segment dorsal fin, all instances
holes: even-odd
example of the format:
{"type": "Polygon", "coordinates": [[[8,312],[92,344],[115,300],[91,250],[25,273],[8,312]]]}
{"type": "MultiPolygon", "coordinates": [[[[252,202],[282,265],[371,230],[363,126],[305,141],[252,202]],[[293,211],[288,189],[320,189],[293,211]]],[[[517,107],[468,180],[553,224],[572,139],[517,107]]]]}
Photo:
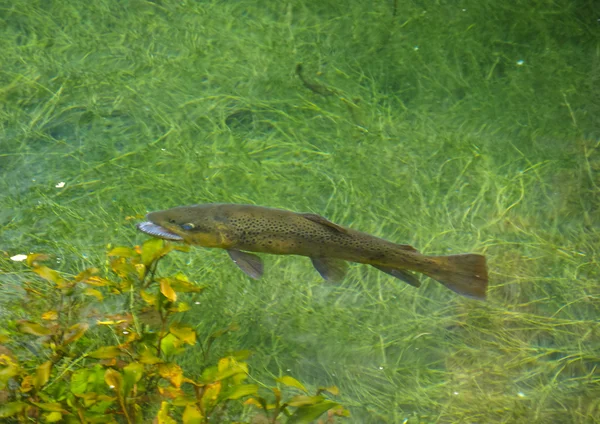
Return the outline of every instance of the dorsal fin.
{"type": "Polygon", "coordinates": [[[376,265],[371,265],[374,267],[409,284],[415,287],[420,287],[421,284],[418,278],[412,273],[408,271],[400,269],[396,269],[388,267],[376,265]]]}
{"type": "Polygon", "coordinates": [[[344,234],[348,234],[348,230],[345,228],[334,223],[319,215],[310,213],[301,213],[299,215],[313,222],[320,224],[338,232],[344,234]]]}
{"type": "Polygon", "coordinates": [[[396,247],[402,250],[405,250],[414,252],[418,252],[418,250],[412,246],[405,244],[396,244],[396,247]]]}

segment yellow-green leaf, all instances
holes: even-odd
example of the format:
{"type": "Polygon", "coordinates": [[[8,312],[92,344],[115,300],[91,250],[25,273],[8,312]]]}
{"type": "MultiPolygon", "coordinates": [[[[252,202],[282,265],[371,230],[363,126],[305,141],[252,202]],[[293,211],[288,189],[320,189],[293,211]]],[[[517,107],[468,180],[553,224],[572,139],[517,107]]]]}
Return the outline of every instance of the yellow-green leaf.
{"type": "Polygon", "coordinates": [[[161,407],[157,415],[156,419],[158,424],[177,424],[175,420],[169,416],[169,403],[165,401],[161,402],[161,407]]]}
{"type": "Polygon", "coordinates": [[[74,277],[74,281],[77,282],[81,282],[86,280],[92,276],[93,275],[98,273],[99,272],[98,268],[89,268],[85,270],[84,270],[74,277]]]}
{"type": "Polygon", "coordinates": [[[101,302],[103,301],[103,297],[102,293],[98,290],[88,287],[82,292],[86,295],[90,296],[94,296],[97,300],[101,302]]]}
{"type": "Polygon", "coordinates": [[[49,413],[44,415],[45,422],[50,423],[58,422],[62,420],[62,416],[61,412],[51,412],[49,413]]]}
{"type": "Polygon", "coordinates": [[[244,378],[234,378],[235,383],[240,383],[240,381],[244,379],[248,373],[248,367],[246,363],[236,361],[230,357],[221,358],[218,363],[218,372],[213,377],[215,381],[223,380],[233,376],[240,375],[244,378]]]}
{"type": "Polygon", "coordinates": [[[131,378],[134,383],[137,383],[142,378],[144,370],[144,366],[140,363],[132,362],[123,368],[124,373],[126,378],[131,378]]]}
{"type": "Polygon", "coordinates": [[[187,282],[189,282],[190,281],[188,277],[185,274],[181,272],[178,272],[172,276],[172,278],[180,280],[187,282]]]}
{"type": "Polygon", "coordinates": [[[16,360],[5,354],[0,354],[0,390],[4,390],[9,380],[13,377],[19,374],[20,368],[18,363],[16,360]]]}
{"type": "Polygon", "coordinates": [[[34,322],[23,320],[24,321],[19,321],[17,325],[18,331],[24,333],[39,336],[45,336],[51,334],[51,330],[45,327],[40,324],[34,322]]]}
{"type": "Polygon", "coordinates": [[[129,396],[129,394],[133,388],[136,383],[142,378],[144,370],[144,365],[140,363],[132,362],[123,368],[123,378],[124,388],[123,392],[125,396],[129,396]]]}
{"type": "Polygon", "coordinates": [[[24,402],[15,401],[17,402],[11,402],[3,404],[0,404],[0,418],[7,418],[15,415],[19,413],[25,409],[29,405],[24,402]]]}
{"type": "Polygon", "coordinates": [[[171,405],[181,407],[186,406],[189,404],[195,404],[196,402],[196,397],[190,394],[188,395],[182,393],[184,392],[180,391],[179,390],[180,395],[179,395],[172,400],[171,405]]]}
{"type": "Polygon", "coordinates": [[[61,283],[63,280],[59,273],[56,271],[52,269],[45,266],[39,266],[32,269],[36,273],[41,277],[46,280],[54,283],[57,284],[61,283]]]}
{"type": "Polygon", "coordinates": [[[169,281],[172,288],[177,292],[199,292],[203,291],[206,287],[193,284],[186,280],[175,278],[167,278],[169,281]]]}
{"type": "Polygon", "coordinates": [[[91,406],[97,403],[98,399],[98,394],[94,392],[86,392],[88,393],[74,394],[83,401],[85,407],[89,408],[91,406]]]}
{"type": "Polygon", "coordinates": [[[159,394],[161,395],[163,399],[172,399],[169,405],[173,406],[174,399],[180,399],[185,396],[185,395],[181,388],[178,388],[170,385],[168,386],[159,385],[158,390],[159,394]]]}
{"type": "Polygon", "coordinates": [[[258,394],[258,385],[254,384],[241,384],[231,387],[227,392],[226,399],[238,399],[245,396],[254,395],[258,394]]]}
{"type": "Polygon", "coordinates": [[[154,352],[149,349],[145,349],[141,354],[139,359],[140,363],[144,364],[148,364],[152,365],[161,362],[161,359],[157,357],[154,353],[154,352]]]}
{"type": "Polygon", "coordinates": [[[208,411],[215,406],[218,397],[221,391],[222,383],[219,381],[214,383],[206,385],[202,397],[201,401],[202,405],[204,411],[208,411]]]}
{"type": "Polygon", "coordinates": [[[119,394],[123,384],[123,378],[121,374],[117,371],[109,367],[105,372],[104,379],[106,383],[110,388],[114,390],[119,394]]]}
{"type": "Polygon", "coordinates": [[[92,376],[94,372],[89,369],[85,368],[80,368],[73,372],[71,375],[70,389],[72,393],[78,396],[82,396],[85,394],[91,393],[87,391],[88,383],[90,380],[94,380],[92,376]]]}
{"type": "Polygon", "coordinates": [[[33,377],[31,374],[24,377],[23,376],[19,390],[22,393],[26,393],[30,391],[34,388],[33,383],[33,377]]]}
{"type": "Polygon", "coordinates": [[[124,279],[128,278],[132,275],[137,275],[137,272],[134,266],[129,262],[124,259],[119,257],[111,260],[111,267],[114,272],[120,277],[124,279]]]}
{"type": "Polygon", "coordinates": [[[160,290],[163,295],[168,299],[173,302],[175,302],[177,298],[177,294],[176,293],[172,288],[168,279],[160,279],[160,290]]]}
{"type": "Polygon", "coordinates": [[[117,357],[120,353],[120,349],[116,346],[105,346],[101,348],[88,354],[90,357],[98,359],[109,359],[117,357]]]}
{"type": "Polygon", "coordinates": [[[193,346],[196,342],[196,333],[194,329],[188,326],[183,325],[176,323],[170,326],[170,332],[173,334],[183,342],[193,346]]]}
{"type": "Polygon", "coordinates": [[[170,381],[172,385],[178,388],[180,387],[183,380],[183,370],[179,365],[171,363],[166,364],[161,364],[158,370],[160,375],[164,378],[170,381]]]}
{"type": "Polygon", "coordinates": [[[170,308],[169,311],[172,312],[176,313],[179,312],[185,312],[191,309],[190,305],[188,303],[180,301],[181,302],[177,302],[174,307],[170,308]]]}
{"type": "Polygon", "coordinates": [[[133,257],[137,255],[134,249],[127,247],[115,247],[107,253],[107,256],[129,257],[133,257]]]}
{"type": "Polygon", "coordinates": [[[218,371],[221,372],[226,370],[235,366],[236,362],[235,360],[228,356],[220,359],[219,360],[217,365],[218,367],[218,371]]]}
{"type": "Polygon", "coordinates": [[[28,266],[33,266],[34,262],[47,260],[51,257],[45,254],[29,254],[28,256],[27,254],[27,258],[26,262],[28,266]]]}
{"type": "Polygon", "coordinates": [[[350,417],[351,415],[349,410],[343,408],[343,407],[340,406],[333,411],[332,411],[334,415],[342,417],[350,417]]]}
{"type": "Polygon", "coordinates": [[[340,406],[337,403],[329,401],[324,401],[316,404],[298,407],[292,416],[288,419],[287,424],[306,424],[314,422],[315,420],[328,410],[340,406]]]}
{"type": "Polygon", "coordinates": [[[308,392],[306,388],[299,381],[292,377],[288,376],[284,376],[282,377],[277,379],[277,381],[285,385],[290,387],[294,387],[306,393],[308,392]]]}
{"type": "Polygon", "coordinates": [[[86,284],[99,287],[109,286],[113,284],[112,282],[108,280],[101,277],[96,276],[92,276],[88,278],[83,282],[86,284]]]}
{"type": "Polygon", "coordinates": [[[245,401],[244,400],[244,405],[252,405],[262,409],[266,411],[267,410],[271,410],[275,409],[275,405],[273,404],[268,404],[266,400],[267,399],[265,399],[261,397],[257,397],[255,398],[251,398],[245,401]]]}
{"type": "Polygon", "coordinates": [[[155,306],[157,303],[157,295],[152,294],[142,289],[140,293],[143,300],[150,305],[155,306]]]}
{"type": "Polygon", "coordinates": [[[286,402],[289,406],[296,407],[304,406],[309,405],[314,405],[326,399],[322,396],[315,396],[297,395],[292,398],[287,402],[286,402]]]}
{"type": "Polygon", "coordinates": [[[71,290],[77,283],[73,281],[68,281],[63,279],[55,284],[58,289],[61,289],[67,291],[71,290]]]}
{"type": "Polygon", "coordinates": [[[85,323],[77,323],[72,326],[65,332],[63,340],[63,344],[66,345],[75,341],[81,338],[89,328],[89,324],[85,323]]]}
{"type": "Polygon", "coordinates": [[[264,401],[262,402],[255,398],[251,398],[244,401],[244,405],[252,405],[262,409],[266,409],[266,401],[265,403],[263,398],[262,400],[264,401]]]}
{"type": "Polygon", "coordinates": [[[54,310],[50,310],[42,314],[41,318],[44,320],[57,320],[58,318],[58,312],[54,310]]]}
{"type": "Polygon", "coordinates": [[[162,339],[160,344],[161,350],[166,356],[173,355],[171,354],[176,354],[181,343],[178,338],[173,335],[169,333],[162,339]]]}
{"type": "Polygon", "coordinates": [[[33,382],[35,388],[39,390],[42,387],[48,382],[50,376],[52,365],[52,361],[47,361],[37,367],[35,376],[33,382]]]}
{"type": "Polygon", "coordinates": [[[69,413],[62,407],[61,403],[57,402],[48,403],[31,401],[32,404],[39,407],[40,408],[45,411],[54,412],[69,413]]]}
{"type": "Polygon", "coordinates": [[[135,270],[138,278],[141,280],[143,279],[146,273],[146,267],[144,264],[138,263],[140,264],[135,264],[134,267],[135,270]]]}
{"type": "Polygon", "coordinates": [[[203,416],[197,406],[193,404],[187,404],[183,413],[182,419],[184,424],[199,424],[203,423],[203,416]]]}
{"type": "Polygon", "coordinates": [[[120,320],[111,320],[101,321],[97,321],[95,322],[99,325],[116,325],[121,324],[127,322],[127,320],[122,319],[120,320]]]}
{"type": "Polygon", "coordinates": [[[317,394],[318,394],[325,391],[335,396],[339,395],[339,389],[337,386],[333,385],[334,386],[323,387],[319,387],[318,390],[317,394]]]}
{"type": "Polygon", "coordinates": [[[146,266],[150,265],[154,261],[162,256],[163,252],[163,248],[165,244],[163,240],[154,238],[146,241],[142,244],[142,255],[141,253],[142,263],[146,266]]]}

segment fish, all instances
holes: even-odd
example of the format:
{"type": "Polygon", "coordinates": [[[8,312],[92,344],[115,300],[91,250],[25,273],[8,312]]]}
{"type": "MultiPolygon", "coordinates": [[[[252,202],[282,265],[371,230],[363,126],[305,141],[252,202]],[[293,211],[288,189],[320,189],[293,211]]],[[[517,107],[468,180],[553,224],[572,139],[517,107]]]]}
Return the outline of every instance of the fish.
{"type": "Polygon", "coordinates": [[[422,274],[439,282],[447,288],[465,297],[481,300],[486,298],[488,283],[488,274],[485,256],[473,253],[437,256],[423,254],[410,245],[394,243],[375,236],[333,223],[321,215],[310,213],[299,213],[283,209],[241,204],[211,203],[179,207],[148,213],[145,221],[137,224],[137,228],[145,234],[162,239],[210,248],[225,249],[233,261],[249,277],[257,279],[264,274],[264,266],[260,257],[250,252],[280,255],[296,255],[309,257],[314,267],[325,280],[339,281],[345,277],[350,262],[370,265],[383,272],[416,287],[421,285],[420,278],[414,273],[422,274]]]}

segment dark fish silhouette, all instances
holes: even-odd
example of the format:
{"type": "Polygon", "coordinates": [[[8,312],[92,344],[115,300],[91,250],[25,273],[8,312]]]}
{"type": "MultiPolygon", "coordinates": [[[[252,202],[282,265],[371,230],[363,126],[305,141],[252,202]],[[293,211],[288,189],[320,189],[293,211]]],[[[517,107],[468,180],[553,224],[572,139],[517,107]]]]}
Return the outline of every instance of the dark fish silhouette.
{"type": "Polygon", "coordinates": [[[374,236],[338,225],[319,215],[308,213],[297,213],[285,210],[248,205],[226,204],[203,204],[176,208],[150,213],[146,217],[148,221],[138,224],[138,229],[151,236],[200,246],[225,249],[239,268],[252,278],[259,278],[263,272],[263,264],[259,257],[247,252],[258,252],[282,255],[296,255],[307,256],[325,280],[340,280],[345,275],[347,267],[346,261],[368,264],[416,287],[420,286],[419,280],[413,272],[421,273],[438,281],[448,288],[461,295],[481,300],[485,299],[488,282],[487,270],[485,257],[477,254],[464,254],[444,256],[430,256],[421,254],[412,246],[393,243],[374,236]]]}

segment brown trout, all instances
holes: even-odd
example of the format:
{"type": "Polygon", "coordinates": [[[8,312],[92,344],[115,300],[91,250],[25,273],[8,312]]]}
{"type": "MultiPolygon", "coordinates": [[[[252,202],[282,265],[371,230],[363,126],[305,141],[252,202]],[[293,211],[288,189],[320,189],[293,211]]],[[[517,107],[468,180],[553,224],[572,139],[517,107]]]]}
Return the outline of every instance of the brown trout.
{"type": "Polygon", "coordinates": [[[423,255],[410,245],[393,243],[371,235],[338,225],[319,215],[250,205],[224,204],[202,204],[175,208],[150,213],[146,216],[147,222],[138,223],[138,230],[154,237],[212,248],[224,248],[236,265],[252,278],[260,278],[263,273],[263,265],[259,256],[247,252],[257,252],[282,255],[299,255],[309,257],[316,269],[325,280],[337,281],[344,277],[347,267],[346,261],[368,264],[413,286],[420,287],[420,281],[413,272],[421,273],[441,283],[448,288],[461,295],[481,300],[485,299],[488,282],[486,258],[478,254],[463,254],[443,256],[423,255]]]}

